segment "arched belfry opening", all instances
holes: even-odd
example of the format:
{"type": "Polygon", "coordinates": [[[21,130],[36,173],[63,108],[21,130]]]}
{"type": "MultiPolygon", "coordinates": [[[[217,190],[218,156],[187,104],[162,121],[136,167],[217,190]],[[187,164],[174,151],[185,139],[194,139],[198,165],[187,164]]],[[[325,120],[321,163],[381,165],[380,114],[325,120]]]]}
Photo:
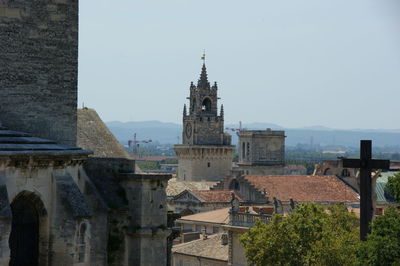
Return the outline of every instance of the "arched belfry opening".
{"type": "Polygon", "coordinates": [[[203,100],[202,105],[202,111],[209,112],[211,111],[211,100],[207,97],[203,100]]]}
{"type": "Polygon", "coordinates": [[[11,204],[12,216],[12,227],[9,240],[10,254],[10,266],[20,266],[24,265],[31,266],[37,266],[42,264],[39,262],[40,252],[40,221],[42,216],[46,216],[46,212],[42,202],[41,202],[40,198],[33,193],[29,192],[22,192],[15,198],[11,204]]]}

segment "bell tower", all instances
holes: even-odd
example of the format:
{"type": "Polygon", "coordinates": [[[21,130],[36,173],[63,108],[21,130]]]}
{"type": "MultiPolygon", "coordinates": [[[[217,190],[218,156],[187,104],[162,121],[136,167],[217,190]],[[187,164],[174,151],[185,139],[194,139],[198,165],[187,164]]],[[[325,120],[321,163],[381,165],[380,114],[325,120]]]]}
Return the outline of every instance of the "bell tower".
{"type": "Polygon", "coordinates": [[[216,81],[213,86],[210,86],[207,75],[205,63],[203,63],[201,74],[196,86],[191,81],[190,90],[190,96],[188,97],[190,101],[189,108],[189,112],[187,113],[186,105],[184,106],[183,123],[183,127],[184,127],[182,139],[183,139],[183,144],[196,145],[223,145],[230,144],[230,139],[223,139],[225,138],[230,138],[224,134],[224,127],[223,106],[221,106],[220,113],[218,116],[218,97],[217,95],[218,89],[216,81]]]}
{"type": "MultiPolygon", "coordinates": [[[[218,114],[218,87],[216,82],[211,86],[208,80],[207,72],[205,62],[203,62],[200,77],[196,86],[192,81],[190,85],[189,106],[184,105],[183,112],[183,121],[182,144],[175,145],[174,149],[178,157],[179,163],[178,175],[180,180],[197,181],[206,180],[213,181],[221,179],[230,172],[234,146],[231,146],[231,136],[224,132],[224,110],[222,104],[218,114]]],[[[205,60],[205,54],[201,59],[205,60]]]]}

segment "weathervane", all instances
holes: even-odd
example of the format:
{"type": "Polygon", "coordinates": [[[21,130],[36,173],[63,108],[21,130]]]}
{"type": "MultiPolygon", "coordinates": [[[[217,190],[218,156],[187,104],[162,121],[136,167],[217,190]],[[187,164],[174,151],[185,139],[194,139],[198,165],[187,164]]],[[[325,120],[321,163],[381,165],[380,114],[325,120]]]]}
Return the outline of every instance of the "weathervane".
{"type": "Polygon", "coordinates": [[[205,59],[206,57],[205,50],[203,50],[203,54],[201,58],[202,61],[203,59],[203,64],[205,64],[205,59]]]}

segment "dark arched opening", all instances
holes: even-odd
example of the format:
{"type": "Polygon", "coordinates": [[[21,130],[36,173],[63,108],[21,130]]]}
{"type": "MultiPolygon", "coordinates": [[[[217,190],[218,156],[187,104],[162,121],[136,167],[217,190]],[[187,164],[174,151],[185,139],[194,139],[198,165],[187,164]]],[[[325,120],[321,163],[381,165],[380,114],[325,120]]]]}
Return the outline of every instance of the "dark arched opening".
{"type": "Polygon", "coordinates": [[[240,190],[240,186],[239,182],[235,179],[234,179],[230,182],[229,189],[232,190],[240,190]]]}
{"type": "Polygon", "coordinates": [[[39,216],[38,211],[33,202],[25,199],[25,197],[19,197],[11,204],[12,214],[12,228],[9,241],[10,251],[11,251],[10,266],[19,266],[23,265],[32,266],[37,266],[39,258],[39,216]]]}
{"type": "Polygon", "coordinates": [[[211,111],[211,100],[209,98],[205,98],[202,103],[202,111],[209,112],[211,111]]]}
{"type": "Polygon", "coordinates": [[[38,195],[32,192],[24,191],[17,195],[11,203],[12,217],[12,224],[11,233],[9,238],[10,256],[10,261],[9,265],[13,266],[28,265],[26,266],[47,265],[48,259],[48,234],[46,230],[48,224],[46,208],[38,195]]]}

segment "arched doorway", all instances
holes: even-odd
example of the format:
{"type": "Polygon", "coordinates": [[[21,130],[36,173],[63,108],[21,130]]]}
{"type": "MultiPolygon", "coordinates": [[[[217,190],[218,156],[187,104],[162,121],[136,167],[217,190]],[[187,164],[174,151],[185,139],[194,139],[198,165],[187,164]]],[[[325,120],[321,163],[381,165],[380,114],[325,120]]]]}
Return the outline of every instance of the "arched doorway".
{"type": "Polygon", "coordinates": [[[24,192],[17,196],[11,204],[12,216],[12,227],[9,241],[10,253],[10,266],[39,266],[39,243],[40,217],[45,211],[42,203],[38,197],[32,193],[24,192]]]}
{"type": "Polygon", "coordinates": [[[211,100],[207,97],[203,100],[202,107],[202,111],[209,112],[211,111],[211,100]]]}

